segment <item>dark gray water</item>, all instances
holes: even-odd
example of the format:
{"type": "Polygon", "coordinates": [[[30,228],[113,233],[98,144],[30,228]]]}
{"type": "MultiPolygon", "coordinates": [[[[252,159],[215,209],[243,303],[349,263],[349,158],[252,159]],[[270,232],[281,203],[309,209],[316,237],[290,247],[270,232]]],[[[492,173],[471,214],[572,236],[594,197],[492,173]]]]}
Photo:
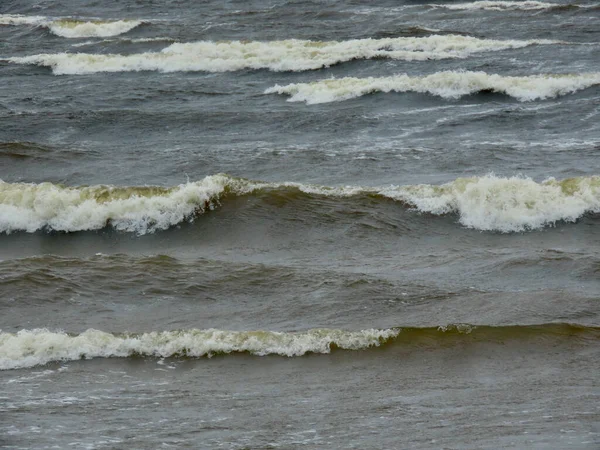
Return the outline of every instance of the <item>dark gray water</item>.
{"type": "Polygon", "coordinates": [[[0,9],[0,448],[370,448],[598,448],[600,444],[600,309],[600,3],[582,2],[474,2],[464,3],[297,1],[203,2],[181,1],[5,1],[0,9]]]}

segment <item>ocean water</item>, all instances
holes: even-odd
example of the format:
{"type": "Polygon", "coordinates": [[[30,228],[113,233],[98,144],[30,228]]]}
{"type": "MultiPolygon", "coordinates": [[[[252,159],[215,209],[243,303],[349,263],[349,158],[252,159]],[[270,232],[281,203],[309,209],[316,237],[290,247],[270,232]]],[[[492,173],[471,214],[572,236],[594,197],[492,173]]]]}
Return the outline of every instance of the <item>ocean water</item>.
{"type": "Polygon", "coordinates": [[[592,0],[448,2],[323,0],[233,1],[3,0],[0,4],[0,447],[10,449],[75,448],[98,449],[214,448],[241,449],[596,449],[600,447],[600,5],[592,0]]]}

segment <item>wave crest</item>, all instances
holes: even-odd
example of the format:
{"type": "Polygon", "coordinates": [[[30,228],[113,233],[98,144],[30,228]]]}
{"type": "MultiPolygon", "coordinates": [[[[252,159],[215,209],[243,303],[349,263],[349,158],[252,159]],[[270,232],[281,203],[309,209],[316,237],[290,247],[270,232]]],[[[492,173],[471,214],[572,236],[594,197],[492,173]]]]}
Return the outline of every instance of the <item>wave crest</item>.
{"type": "Polygon", "coordinates": [[[266,90],[265,95],[274,93],[289,95],[288,101],[315,104],[342,101],[377,92],[408,92],[427,93],[449,99],[456,99],[466,95],[488,91],[509,95],[521,101],[529,101],[552,98],[572,93],[600,84],[600,72],[592,73],[560,75],[505,76],[480,72],[443,71],[426,76],[414,77],[403,75],[375,78],[376,77],[362,78],[347,77],[338,79],[330,79],[307,83],[297,83],[284,86],[277,85],[266,90]]]}
{"type": "Polygon", "coordinates": [[[24,231],[31,232],[46,229],[69,232],[100,229],[108,225],[118,230],[143,234],[166,229],[215,207],[225,195],[246,195],[258,192],[275,194],[296,191],[309,196],[348,197],[374,196],[394,200],[412,207],[419,211],[436,215],[457,214],[462,225],[484,231],[513,232],[538,229],[559,221],[574,222],[584,214],[600,212],[600,176],[580,177],[561,180],[550,178],[540,183],[525,177],[499,177],[492,175],[460,179],[441,185],[418,185],[375,187],[348,186],[344,187],[330,187],[292,183],[274,183],[256,182],[215,174],[197,182],[191,182],[174,187],[116,187],[112,186],[64,187],[48,183],[36,184],[0,182],[0,232],[24,231]]]}
{"type": "Polygon", "coordinates": [[[451,10],[493,10],[497,11],[512,10],[538,10],[559,9],[571,7],[573,8],[586,7],[584,6],[569,4],[561,4],[542,2],[530,0],[524,1],[489,1],[486,0],[467,3],[441,4],[430,4],[429,6],[439,8],[443,8],[451,10]]]}
{"type": "Polygon", "coordinates": [[[52,68],[54,74],[89,74],[102,72],[153,71],[167,72],[190,71],[223,72],[247,69],[267,69],[273,71],[299,71],[314,70],[357,59],[387,58],[407,61],[453,58],[463,58],[478,52],[496,51],[539,44],[555,44],[561,42],[546,40],[489,40],[459,35],[434,35],[425,37],[406,37],[375,39],[360,39],[344,41],[310,41],[294,39],[268,42],[252,41],[234,41],[220,42],[204,41],[192,43],[175,43],[158,52],[149,52],[131,55],[71,53],[43,54],[24,57],[9,58],[8,61],[19,64],[36,64],[52,68]]]}
{"type": "Polygon", "coordinates": [[[233,180],[224,176],[211,176],[200,181],[169,188],[157,187],[117,187],[111,186],[65,187],[48,183],[35,184],[21,183],[12,184],[0,182],[0,231],[9,233],[18,230],[33,232],[42,229],[48,229],[60,231],[76,231],[100,229],[110,225],[118,230],[143,234],[167,228],[208,209],[212,209],[226,190],[234,185],[233,180]]]}
{"type": "Polygon", "coordinates": [[[314,329],[298,332],[203,330],[196,329],[143,333],[139,334],[128,333],[114,334],[91,329],[77,335],[44,329],[22,330],[16,333],[0,332],[0,370],[5,370],[31,367],[57,361],[72,361],[81,359],[142,356],[163,358],[170,357],[209,357],[219,354],[246,353],[258,356],[274,355],[297,357],[310,353],[327,354],[335,349],[348,350],[367,350],[390,343],[397,343],[422,350],[423,346],[436,348],[441,344],[489,341],[505,344],[507,340],[516,340],[541,338],[546,342],[550,337],[557,340],[574,339],[593,344],[600,339],[600,328],[566,323],[548,323],[538,325],[478,326],[467,324],[450,324],[437,327],[418,328],[414,327],[350,331],[338,329],[314,329]]]}
{"type": "Polygon", "coordinates": [[[290,333],[267,331],[228,331],[212,329],[155,332],[139,334],[125,334],[117,335],[101,331],[90,329],[79,335],[71,335],[61,332],[53,332],[46,329],[22,330],[15,334],[9,333],[0,333],[0,370],[30,367],[54,361],[66,361],[104,357],[125,357],[137,355],[160,357],[171,357],[176,356],[199,357],[221,354],[245,352],[255,355],[262,356],[271,354],[291,357],[303,355],[307,353],[330,353],[332,347],[349,350],[359,350],[380,345],[398,334],[399,330],[375,330],[347,331],[331,329],[315,329],[304,332],[290,333]]]}
{"type": "Polygon", "coordinates": [[[72,18],[52,19],[41,16],[27,16],[19,15],[5,14],[0,16],[0,25],[25,25],[42,26],[49,29],[53,34],[67,38],[109,37],[126,33],[140,25],[143,21],[135,20],[118,20],[76,19],[72,18]]]}

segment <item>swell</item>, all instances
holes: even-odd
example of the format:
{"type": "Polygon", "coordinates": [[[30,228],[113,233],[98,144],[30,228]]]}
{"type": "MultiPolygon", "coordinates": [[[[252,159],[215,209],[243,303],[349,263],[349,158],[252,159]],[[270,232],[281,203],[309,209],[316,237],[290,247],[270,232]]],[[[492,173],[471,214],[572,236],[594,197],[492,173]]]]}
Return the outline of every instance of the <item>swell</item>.
{"type": "Polygon", "coordinates": [[[111,54],[61,53],[9,58],[5,60],[18,64],[32,64],[50,67],[55,75],[74,74],[90,74],[102,72],[152,71],[167,72],[195,71],[224,72],[248,69],[266,69],[277,72],[314,70],[353,60],[382,58],[411,61],[421,61],[434,59],[465,58],[475,53],[520,48],[532,45],[558,44],[563,42],[546,40],[490,40],[460,35],[433,35],[425,37],[404,37],[373,39],[358,39],[343,41],[314,41],[293,39],[266,42],[258,41],[225,41],[221,42],[203,41],[191,43],[175,43],[158,52],[150,52],[127,55],[111,54]]]}
{"type": "Polygon", "coordinates": [[[366,78],[345,77],[338,79],[330,79],[307,83],[296,83],[283,86],[277,85],[266,90],[266,94],[284,94],[291,97],[287,101],[314,104],[342,101],[373,93],[406,92],[427,93],[447,99],[457,99],[464,96],[485,92],[499,93],[511,96],[520,101],[529,101],[547,99],[573,93],[600,84],[600,72],[562,75],[554,74],[523,76],[505,76],[480,72],[444,71],[425,76],[416,76],[400,75],[376,78],[372,77],[366,78]]]}
{"type": "Polygon", "coordinates": [[[138,20],[110,20],[88,19],[65,18],[53,19],[41,16],[30,16],[7,14],[0,14],[0,25],[19,25],[40,26],[46,28],[55,35],[67,38],[106,37],[115,36],[129,32],[134,28],[144,23],[138,20]]]}
{"type": "Polygon", "coordinates": [[[312,353],[327,354],[334,350],[365,350],[392,344],[414,347],[437,347],[447,345],[473,344],[484,341],[502,343],[509,340],[541,339],[554,341],[575,340],[597,344],[600,339],[600,328],[563,323],[515,326],[477,326],[466,324],[451,324],[438,327],[414,328],[369,329],[354,331],[335,329],[313,329],[299,332],[203,330],[195,329],[134,334],[126,333],[115,334],[92,329],[76,335],[44,329],[22,330],[16,333],[0,332],[0,370],[31,367],[57,361],[69,361],[94,358],[131,357],[208,357],[236,353],[246,353],[258,356],[274,355],[296,357],[312,353]]]}
{"type": "Polygon", "coordinates": [[[0,142],[0,159],[4,158],[20,160],[26,160],[30,159],[34,160],[39,159],[47,160],[52,159],[60,159],[81,157],[85,152],[71,148],[54,147],[33,142],[21,141],[13,141],[11,142],[0,142]]]}
{"type": "MultiPolygon", "coordinates": [[[[559,180],[552,178],[539,182],[526,177],[498,177],[492,174],[480,177],[460,178],[442,185],[414,185],[377,187],[361,186],[330,187],[287,182],[281,183],[256,182],[222,175],[207,176],[202,180],[171,187],[149,186],[120,187],[112,186],[93,186],[69,187],[47,183],[7,183],[0,181],[0,232],[25,231],[31,233],[41,230],[69,232],[100,229],[110,226],[117,230],[141,234],[152,233],[195,218],[218,207],[231,196],[237,197],[251,195],[262,201],[311,203],[312,199],[323,197],[332,199],[345,198],[358,203],[363,199],[374,201],[393,201],[422,213],[437,215],[456,214],[463,226],[485,231],[513,232],[540,229],[560,221],[574,222],[587,213],[600,213],[600,176],[578,177],[559,180]]],[[[311,214],[319,214],[318,208],[311,214]]]]}

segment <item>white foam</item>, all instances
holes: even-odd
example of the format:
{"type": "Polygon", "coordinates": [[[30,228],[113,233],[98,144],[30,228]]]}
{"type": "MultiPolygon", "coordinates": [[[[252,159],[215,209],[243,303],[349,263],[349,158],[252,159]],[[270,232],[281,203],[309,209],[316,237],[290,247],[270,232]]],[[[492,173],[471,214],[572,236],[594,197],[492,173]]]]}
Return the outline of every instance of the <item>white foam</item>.
{"type": "Polygon", "coordinates": [[[600,177],[581,177],[557,181],[551,177],[540,184],[527,177],[512,177],[508,178],[489,176],[460,179],[440,186],[424,185],[401,187],[392,187],[379,191],[380,194],[396,200],[404,201],[415,206],[419,211],[435,214],[457,213],[461,224],[467,227],[487,231],[516,232],[541,228],[559,221],[574,222],[584,214],[600,212],[600,177]]]}
{"type": "Polygon", "coordinates": [[[425,37],[410,37],[319,42],[294,39],[268,42],[246,41],[175,43],[158,52],[149,52],[129,55],[72,53],[42,54],[25,57],[8,58],[11,62],[21,64],[35,64],[50,67],[55,74],[88,74],[102,72],[153,71],[167,72],[190,71],[224,72],[246,69],[268,69],[274,71],[298,71],[313,70],[356,59],[387,58],[407,61],[452,58],[463,58],[478,52],[496,51],[538,44],[556,44],[560,41],[538,40],[488,40],[458,35],[434,35],[425,37]]]}
{"type": "Polygon", "coordinates": [[[140,25],[143,21],[135,20],[105,20],[64,18],[58,19],[53,19],[41,16],[29,16],[9,14],[0,14],[0,25],[25,25],[42,26],[48,28],[52,33],[62,37],[71,38],[102,37],[116,36],[127,32],[140,25]]]}
{"type": "MultiPolygon", "coordinates": [[[[186,183],[171,189],[149,188],[119,188],[112,186],[98,186],[75,188],[63,187],[49,183],[35,184],[19,183],[11,184],[0,181],[0,232],[10,232],[20,230],[31,232],[46,228],[61,231],[75,231],[101,229],[109,224],[116,229],[144,234],[167,228],[190,218],[196,213],[213,207],[227,186],[235,186],[235,181],[227,177],[218,175],[207,177],[200,182],[186,183]]],[[[252,190],[251,185],[244,185],[247,189],[252,190]]]]}
{"type": "Polygon", "coordinates": [[[375,194],[407,204],[422,212],[438,215],[456,213],[462,225],[479,230],[509,232],[538,229],[559,221],[575,221],[584,214],[600,212],[600,177],[579,177],[560,181],[550,178],[540,183],[525,177],[498,177],[493,175],[459,179],[443,185],[418,185],[375,187],[350,186],[344,187],[331,187],[293,183],[261,183],[232,178],[224,175],[214,175],[197,182],[190,182],[171,188],[94,186],[77,188],[60,187],[49,183],[35,184],[0,182],[0,232],[24,231],[33,232],[42,229],[69,231],[95,230],[110,225],[119,230],[144,234],[168,228],[216,206],[222,194],[243,195],[259,190],[266,191],[293,188],[308,194],[332,197],[350,197],[375,194]]]}
{"type": "Polygon", "coordinates": [[[438,7],[453,10],[537,10],[550,9],[556,7],[565,6],[560,4],[535,1],[474,1],[476,2],[462,3],[438,4],[431,4],[428,6],[438,7]]]}
{"type": "Polygon", "coordinates": [[[260,356],[272,354],[291,357],[303,355],[307,353],[330,353],[332,346],[348,350],[360,350],[379,345],[398,335],[399,330],[382,330],[372,329],[356,331],[348,331],[332,329],[315,329],[302,332],[290,333],[266,331],[226,331],[217,329],[172,331],[116,335],[101,331],[90,329],[79,335],[71,335],[61,332],[53,332],[46,329],[33,329],[12,333],[0,332],[0,370],[32,367],[54,361],[67,361],[103,357],[125,357],[136,355],[159,357],[183,356],[194,357],[211,356],[218,353],[246,352],[260,356]]]}
{"type": "Polygon", "coordinates": [[[71,38],[106,37],[115,36],[126,33],[141,24],[143,22],[136,20],[97,21],[70,20],[56,20],[49,23],[48,28],[55,34],[62,37],[71,38]]]}
{"type": "Polygon", "coordinates": [[[352,186],[335,188],[288,183],[284,185],[296,187],[305,193],[328,196],[351,197],[366,193],[379,195],[411,205],[419,211],[436,215],[458,214],[460,223],[467,227],[485,231],[517,232],[542,228],[560,221],[573,222],[586,213],[600,213],[600,176],[571,178],[560,181],[550,178],[540,183],[526,177],[498,177],[493,174],[481,177],[461,178],[443,185],[424,185],[377,187],[370,188],[352,186]]]}
{"type": "Polygon", "coordinates": [[[21,25],[27,25],[36,26],[43,25],[47,23],[47,18],[42,16],[27,16],[15,14],[0,14],[0,25],[12,25],[16,26],[21,25]]]}
{"type": "Polygon", "coordinates": [[[277,85],[266,90],[266,94],[274,93],[290,95],[289,101],[296,102],[304,101],[308,104],[315,104],[346,100],[377,92],[410,92],[427,93],[450,99],[454,99],[483,91],[489,91],[506,94],[522,101],[528,101],[551,98],[571,93],[600,84],[600,72],[568,75],[505,76],[480,72],[445,71],[426,76],[416,77],[404,75],[376,78],[357,78],[349,77],[323,80],[309,83],[299,83],[282,86],[277,85]]]}
{"type": "Polygon", "coordinates": [[[173,38],[167,37],[155,37],[153,38],[131,38],[103,39],[99,41],[86,41],[72,44],[72,47],[80,47],[94,45],[116,42],[123,43],[121,42],[132,43],[137,43],[160,42],[175,42],[178,40],[173,38]]]}

